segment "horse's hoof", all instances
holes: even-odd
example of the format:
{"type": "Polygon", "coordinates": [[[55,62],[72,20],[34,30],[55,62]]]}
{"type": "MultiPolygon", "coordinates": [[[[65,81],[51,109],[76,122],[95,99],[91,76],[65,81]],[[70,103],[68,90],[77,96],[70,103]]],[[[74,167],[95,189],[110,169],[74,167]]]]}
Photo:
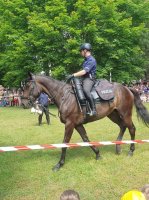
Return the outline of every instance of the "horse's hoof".
{"type": "Polygon", "coordinates": [[[131,151],[129,151],[128,156],[131,157],[133,156],[133,152],[131,151]]]}
{"type": "Polygon", "coordinates": [[[101,160],[102,158],[99,154],[97,157],[96,155],[96,160],[101,160]]]}
{"type": "Polygon", "coordinates": [[[56,172],[60,170],[61,166],[59,163],[53,167],[52,170],[52,171],[56,172]]]}
{"type": "Polygon", "coordinates": [[[122,150],[114,152],[117,154],[115,155],[120,155],[122,152],[122,150]]]}
{"type": "Polygon", "coordinates": [[[122,153],[120,152],[115,152],[116,155],[120,155],[122,153]]]}
{"type": "Polygon", "coordinates": [[[121,145],[117,145],[116,148],[116,154],[119,155],[121,154],[122,150],[120,146],[121,145]]]}

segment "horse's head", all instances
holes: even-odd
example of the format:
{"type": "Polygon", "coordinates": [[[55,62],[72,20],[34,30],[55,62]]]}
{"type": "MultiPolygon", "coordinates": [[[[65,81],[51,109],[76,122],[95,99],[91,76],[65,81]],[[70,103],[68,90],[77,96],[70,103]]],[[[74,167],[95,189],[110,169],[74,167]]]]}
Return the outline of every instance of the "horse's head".
{"type": "Polygon", "coordinates": [[[23,85],[23,96],[21,98],[22,105],[24,108],[28,108],[32,106],[33,106],[34,103],[36,99],[37,99],[41,92],[39,88],[38,83],[37,84],[36,79],[34,75],[30,73],[29,72],[29,77],[25,82],[23,85]]]}

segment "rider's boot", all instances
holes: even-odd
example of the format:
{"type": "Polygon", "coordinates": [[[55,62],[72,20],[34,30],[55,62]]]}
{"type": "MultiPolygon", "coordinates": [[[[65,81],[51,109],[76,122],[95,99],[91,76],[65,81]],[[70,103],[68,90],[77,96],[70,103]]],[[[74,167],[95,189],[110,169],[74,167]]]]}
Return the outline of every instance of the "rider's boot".
{"type": "Polygon", "coordinates": [[[91,110],[90,114],[89,112],[88,114],[91,116],[95,116],[97,114],[96,109],[95,103],[92,97],[89,99],[88,98],[91,110]]]}

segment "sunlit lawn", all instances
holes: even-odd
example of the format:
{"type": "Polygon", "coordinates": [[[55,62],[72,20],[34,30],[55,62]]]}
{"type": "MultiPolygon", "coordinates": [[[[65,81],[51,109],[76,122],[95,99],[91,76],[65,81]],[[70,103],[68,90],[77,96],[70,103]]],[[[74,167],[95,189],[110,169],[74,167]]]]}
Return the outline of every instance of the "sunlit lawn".
{"type": "MultiPolygon", "coordinates": [[[[118,156],[115,153],[115,146],[105,146],[100,148],[101,150],[102,160],[96,161],[95,156],[89,147],[85,147],[72,149],[68,149],[66,158],[66,162],[63,168],[59,172],[54,172],[50,169],[59,161],[61,149],[49,150],[38,150],[0,153],[0,199],[9,200],[58,200],[61,193],[67,189],[73,189],[79,192],[81,200],[119,200],[123,193],[132,189],[140,189],[144,184],[149,183],[149,143],[145,144],[136,144],[136,150],[133,157],[128,157],[127,154],[129,149],[129,145],[122,145],[122,155],[118,156]]],[[[39,144],[44,144],[61,143],[63,139],[64,129],[64,125],[60,123],[59,117],[55,118],[51,117],[51,125],[47,126],[45,118],[43,120],[43,124],[40,128],[37,124],[37,115],[30,114],[30,110],[25,110],[21,108],[0,108],[0,146],[28,145],[39,144]]],[[[91,141],[112,141],[116,139],[119,131],[119,128],[106,117],[105,119],[88,124],[85,125],[89,137],[91,141]]],[[[149,139],[149,128],[145,127],[142,123],[137,120],[135,109],[133,119],[133,120],[137,129],[136,134],[136,139],[149,139]]],[[[83,142],[77,132],[74,132],[71,142],[83,142]]],[[[57,110],[53,105],[50,110],[53,113],[57,114],[57,110]]],[[[127,131],[123,139],[131,139],[127,131]]],[[[149,111],[149,104],[145,104],[147,105],[149,111]]]]}

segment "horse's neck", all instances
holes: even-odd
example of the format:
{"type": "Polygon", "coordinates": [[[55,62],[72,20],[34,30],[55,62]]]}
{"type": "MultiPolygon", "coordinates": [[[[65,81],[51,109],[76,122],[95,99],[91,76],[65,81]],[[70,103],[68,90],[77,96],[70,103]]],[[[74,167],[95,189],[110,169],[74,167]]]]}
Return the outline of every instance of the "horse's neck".
{"type": "Polygon", "coordinates": [[[61,97],[63,96],[65,89],[66,86],[65,83],[61,82],[51,78],[42,77],[41,79],[40,77],[38,82],[41,84],[43,90],[48,94],[50,98],[54,98],[53,99],[58,107],[59,107],[62,98],[61,97]]]}

